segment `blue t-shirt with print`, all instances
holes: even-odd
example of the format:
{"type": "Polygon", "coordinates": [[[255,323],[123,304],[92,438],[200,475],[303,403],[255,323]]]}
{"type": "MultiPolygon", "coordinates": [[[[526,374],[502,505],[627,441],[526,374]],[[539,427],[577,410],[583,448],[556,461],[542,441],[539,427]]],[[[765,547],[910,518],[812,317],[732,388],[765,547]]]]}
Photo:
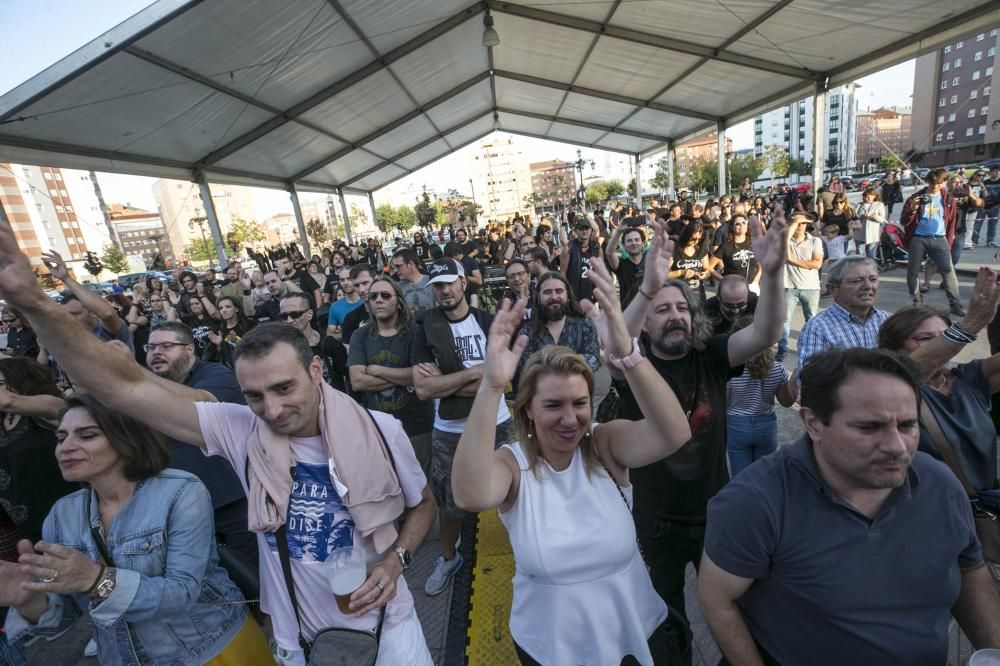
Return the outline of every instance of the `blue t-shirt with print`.
{"type": "MultiPolygon", "coordinates": [[[[336,490],[329,472],[329,465],[299,462],[295,467],[286,523],[290,559],[305,562],[323,563],[333,550],[353,546],[354,522],[336,490]]],[[[277,543],[273,533],[266,533],[265,537],[272,552],[277,552],[277,543]]]]}
{"type": "Polygon", "coordinates": [[[341,299],[334,302],[331,306],[328,313],[328,325],[333,326],[341,326],[344,320],[348,314],[363,304],[361,299],[353,303],[351,303],[344,299],[341,299]]]}
{"type": "Polygon", "coordinates": [[[933,195],[927,193],[928,202],[923,209],[922,214],[915,231],[915,235],[932,235],[941,236],[945,235],[945,224],[943,211],[942,198],[941,194],[933,195]]]}

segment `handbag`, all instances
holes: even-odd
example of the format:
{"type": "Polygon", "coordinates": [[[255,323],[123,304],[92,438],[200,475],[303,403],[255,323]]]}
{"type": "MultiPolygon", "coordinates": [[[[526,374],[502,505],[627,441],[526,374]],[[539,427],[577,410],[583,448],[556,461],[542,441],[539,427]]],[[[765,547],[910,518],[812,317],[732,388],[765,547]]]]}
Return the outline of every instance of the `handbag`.
{"type": "Polygon", "coordinates": [[[305,654],[306,662],[309,666],[374,666],[377,658],[385,611],[385,606],[381,607],[379,621],[374,632],[345,628],[329,628],[319,631],[311,644],[302,636],[301,629],[302,624],[290,564],[286,528],[283,524],[275,533],[283,573],[288,594],[299,624],[299,632],[298,641],[305,654]]]}
{"type": "Polygon", "coordinates": [[[942,431],[936,418],[925,400],[921,405],[921,420],[926,428],[931,439],[944,461],[956,476],[969,496],[974,515],[976,532],[981,544],[984,559],[991,562],[1000,562],[1000,513],[994,505],[993,509],[985,503],[969,481],[954,450],[942,431]]]}
{"type": "Polygon", "coordinates": [[[620,410],[620,395],[618,389],[615,385],[615,381],[613,381],[607,394],[601,401],[596,410],[595,419],[598,423],[606,423],[618,418],[620,410]]]}
{"type": "Polygon", "coordinates": [[[219,541],[216,545],[220,564],[226,571],[229,577],[240,590],[247,602],[251,604],[258,603],[260,595],[259,572],[249,563],[244,555],[227,544],[219,541]]]}

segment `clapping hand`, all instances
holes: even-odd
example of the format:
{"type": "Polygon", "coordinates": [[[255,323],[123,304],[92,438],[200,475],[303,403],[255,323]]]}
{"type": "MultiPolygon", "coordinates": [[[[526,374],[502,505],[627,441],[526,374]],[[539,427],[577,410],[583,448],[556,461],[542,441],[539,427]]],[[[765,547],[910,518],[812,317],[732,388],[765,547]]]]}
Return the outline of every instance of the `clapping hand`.
{"type": "Polygon", "coordinates": [[[12,227],[2,206],[0,206],[0,294],[9,304],[20,305],[29,302],[31,298],[43,297],[47,299],[38,284],[36,276],[27,258],[20,249],[12,227]]]}
{"type": "Polygon", "coordinates": [[[521,298],[512,304],[510,300],[505,298],[499,306],[488,334],[485,368],[481,384],[495,391],[504,391],[515,375],[522,355],[528,343],[528,336],[516,336],[523,322],[527,299],[521,298]]]}
{"type": "Polygon", "coordinates": [[[588,275],[594,286],[593,295],[598,305],[588,298],[581,301],[582,308],[595,326],[608,354],[617,358],[622,358],[631,354],[633,350],[632,338],[629,334],[625,323],[617,290],[606,267],[600,262],[594,262],[588,275]]]}
{"type": "Polygon", "coordinates": [[[92,588],[101,572],[102,566],[71,547],[39,541],[34,546],[34,550],[43,554],[22,551],[21,543],[31,544],[24,539],[19,544],[19,568],[22,573],[41,580],[22,583],[22,587],[28,590],[47,593],[66,594],[86,592],[92,588]]]}
{"type": "Polygon", "coordinates": [[[61,281],[65,281],[69,276],[69,272],[64,260],[57,251],[53,250],[42,254],[41,257],[44,264],[49,270],[52,275],[61,281]]]}
{"type": "Polygon", "coordinates": [[[788,227],[781,204],[775,204],[773,209],[770,228],[766,230],[760,219],[756,218],[750,221],[750,230],[752,241],[752,247],[755,258],[765,272],[773,276],[779,273],[786,263],[788,242],[787,233],[788,227]]]}
{"type": "Polygon", "coordinates": [[[990,323],[995,317],[1000,299],[1000,286],[997,282],[997,273],[987,267],[981,266],[978,272],[966,316],[961,323],[962,327],[972,334],[976,334],[990,323]]]}
{"type": "MultiPolygon", "coordinates": [[[[24,571],[21,565],[0,560],[0,605],[17,608],[25,605],[38,594],[25,586],[34,583],[36,579],[24,571]]],[[[16,546],[20,555],[32,554],[33,550],[30,540],[20,540],[16,546]]]]}
{"type": "Polygon", "coordinates": [[[642,288],[648,294],[656,294],[667,280],[672,264],[672,257],[675,243],[668,238],[665,222],[658,220],[653,223],[654,233],[644,260],[642,288]]]}

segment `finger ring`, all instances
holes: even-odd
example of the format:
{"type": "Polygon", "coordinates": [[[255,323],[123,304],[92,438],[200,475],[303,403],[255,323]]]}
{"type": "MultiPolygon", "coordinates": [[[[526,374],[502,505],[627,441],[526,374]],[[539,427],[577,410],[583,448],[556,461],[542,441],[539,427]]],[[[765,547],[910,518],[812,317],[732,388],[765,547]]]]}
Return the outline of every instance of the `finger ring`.
{"type": "Polygon", "coordinates": [[[384,584],[381,582],[377,582],[376,584],[380,591],[380,592],[384,591],[384,584]]]}
{"type": "Polygon", "coordinates": [[[44,578],[40,579],[45,583],[50,583],[54,581],[58,578],[59,574],[58,570],[53,569],[54,573],[53,577],[44,578]]]}

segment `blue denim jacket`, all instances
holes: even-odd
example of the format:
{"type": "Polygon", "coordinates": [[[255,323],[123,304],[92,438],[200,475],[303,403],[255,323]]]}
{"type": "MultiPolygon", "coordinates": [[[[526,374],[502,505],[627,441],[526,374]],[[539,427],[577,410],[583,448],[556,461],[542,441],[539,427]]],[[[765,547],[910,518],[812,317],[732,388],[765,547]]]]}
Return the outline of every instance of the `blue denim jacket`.
{"type": "MultiPolygon", "coordinates": [[[[116,568],[116,586],[108,598],[94,607],[86,594],[49,595],[49,608],[33,626],[11,608],[6,626],[11,641],[22,641],[33,635],[54,636],[71,624],[82,613],[88,613],[93,625],[101,666],[202,664],[217,655],[240,632],[248,613],[245,605],[217,603],[243,599],[242,594],[220,565],[215,544],[212,503],[207,489],[195,476],[179,470],[169,469],[138,484],[133,497],[113,520],[105,539],[116,568]]],[[[85,489],[58,500],[43,524],[44,541],[66,545],[99,562],[99,553],[89,528],[101,527],[96,495],[85,489]]]]}

